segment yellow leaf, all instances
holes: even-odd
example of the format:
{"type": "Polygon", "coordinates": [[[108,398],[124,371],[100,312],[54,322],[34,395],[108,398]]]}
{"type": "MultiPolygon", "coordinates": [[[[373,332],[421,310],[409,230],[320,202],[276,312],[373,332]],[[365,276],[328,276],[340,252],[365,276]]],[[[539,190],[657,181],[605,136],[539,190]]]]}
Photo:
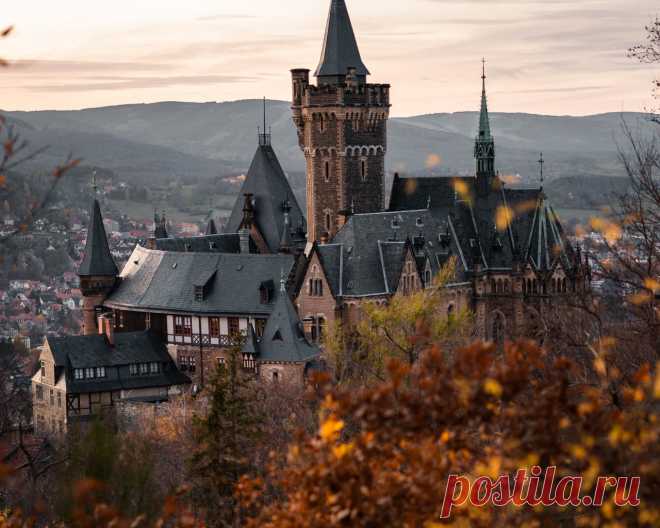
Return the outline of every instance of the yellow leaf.
{"type": "Polygon", "coordinates": [[[426,166],[429,170],[441,164],[442,158],[437,154],[429,154],[429,155],[426,160],[426,166]]]}
{"type": "Polygon", "coordinates": [[[320,435],[323,440],[330,441],[335,439],[344,426],[344,421],[336,419],[337,418],[333,416],[331,416],[323,422],[320,428],[320,435]]]}
{"type": "Polygon", "coordinates": [[[660,291],[660,282],[652,278],[647,278],[644,282],[644,286],[655,294],[659,293],[660,291]]]}
{"type": "Polygon", "coordinates": [[[499,231],[505,231],[511,224],[514,218],[514,212],[507,206],[500,206],[496,209],[495,216],[495,220],[496,226],[499,231]]]}
{"type": "Polygon", "coordinates": [[[347,443],[332,447],[334,448],[332,450],[336,458],[340,459],[352,451],[354,447],[354,443],[347,443]]]}
{"type": "Polygon", "coordinates": [[[656,365],[656,376],[654,386],[654,398],[656,399],[660,399],[660,363],[659,361],[656,365]]]}
{"type": "Polygon", "coordinates": [[[501,385],[496,379],[489,378],[484,381],[484,388],[485,392],[493,396],[498,397],[502,395],[503,390],[501,385]]]}

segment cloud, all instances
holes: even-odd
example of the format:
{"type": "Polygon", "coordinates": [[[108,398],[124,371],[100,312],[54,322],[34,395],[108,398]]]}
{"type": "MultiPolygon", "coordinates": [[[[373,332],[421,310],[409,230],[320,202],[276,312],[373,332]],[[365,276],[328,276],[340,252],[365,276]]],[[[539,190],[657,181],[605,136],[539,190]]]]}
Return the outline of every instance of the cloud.
{"type": "Polygon", "coordinates": [[[11,68],[6,71],[6,73],[19,73],[22,75],[27,75],[34,74],[38,75],[49,74],[77,74],[89,72],[114,70],[125,71],[156,71],[168,69],[168,65],[164,64],[137,62],[115,62],[93,61],[59,60],[19,60],[11,62],[11,68]]]}
{"type": "Polygon", "coordinates": [[[198,17],[194,20],[201,22],[205,22],[223,20],[253,19],[258,18],[258,17],[254,15],[236,14],[219,14],[215,15],[211,15],[198,17]]]}
{"type": "Polygon", "coordinates": [[[147,77],[98,76],[83,78],[89,82],[81,82],[58,84],[47,84],[27,86],[28,90],[35,92],[78,92],[135,89],[146,89],[188,85],[227,84],[257,81],[257,77],[221,75],[189,75],[187,76],[147,77]]]}

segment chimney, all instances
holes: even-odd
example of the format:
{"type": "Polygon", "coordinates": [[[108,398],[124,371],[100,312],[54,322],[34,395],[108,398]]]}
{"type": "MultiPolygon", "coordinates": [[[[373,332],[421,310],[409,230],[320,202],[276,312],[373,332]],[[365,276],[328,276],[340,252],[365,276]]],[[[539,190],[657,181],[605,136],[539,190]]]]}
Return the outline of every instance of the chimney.
{"type": "Polygon", "coordinates": [[[111,347],[115,345],[114,324],[114,315],[110,312],[106,312],[99,317],[99,334],[104,335],[108,342],[111,347]]]}
{"type": "Polygon", "coordinates": [[[250,231],[245,228],[239,230],[240,248],[240,253],[244,254],[250,253],[250,231]]]}

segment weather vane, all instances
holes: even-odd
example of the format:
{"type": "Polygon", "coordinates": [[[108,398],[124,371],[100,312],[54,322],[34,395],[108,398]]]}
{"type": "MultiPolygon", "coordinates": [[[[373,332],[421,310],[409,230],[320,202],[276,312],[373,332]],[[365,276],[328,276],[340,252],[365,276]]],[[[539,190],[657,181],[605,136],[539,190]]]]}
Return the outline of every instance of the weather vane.
{"type": "Polygon", "coordinates": [[[543,154],[541,151],[540,156],[540,157],[538,161],[540,168],[540,178],[541,188],[543,185],[544,180],[543,171],[543,167],[545,162],[543,158],[543,154]]]}

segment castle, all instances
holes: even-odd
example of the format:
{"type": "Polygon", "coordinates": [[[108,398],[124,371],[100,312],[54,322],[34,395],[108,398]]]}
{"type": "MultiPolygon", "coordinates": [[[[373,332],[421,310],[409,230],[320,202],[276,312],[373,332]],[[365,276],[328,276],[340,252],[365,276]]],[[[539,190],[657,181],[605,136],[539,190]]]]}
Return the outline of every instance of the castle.
{"type": "MultiPolygon", "coordinates": [[[[162,218],[156,219],[154,235],[145,246],[138,245],[120,273],[109,251],[98,201],[93,202],[85,254],[79,272],[83,294],[84,336],[61,339],[44,347],[41,370],[32,378],[36,393],[63,391],[67,412],[58,414],[65,421],[93,414],[93,402],[112,402],[137,397],[157,402],[189,385],[202,386],[217,365],[227,362],[229,349],[241,347],[243,367],[266,381],[302,380],[309,370],[319,366],[324,336],[339,322],[350,328],[360,319],[363,303],[386,303],[394,294],[407,295],[433,285],[433,278],[451,258],[457,263],[455,278],[448,286],[442,317],[467,308],[475,314],[475,334],[497,342],[522,336],[544,338],[543,312],[557,297],[583,293],[590,289],[589,266],[578,249],[572,247],[542,189],[508,189],[496,172],[495,140],[490,128],[486,92],[486,74],[482,74],[481,108],[474,148],[475,176],[410,178],[395,176],[389,199],[385,196],[385,161],[390,100],[389,85],[368,83],[370,73],[362,60],[344,0],[331,0],[321,59],[311,84],[309,69],[292,69],[292,113],[307,171],[306,215],[298,204],[265,130],[260,136],[254,157],[223,234],[211,223],[203,237],[169,238],[162,218]],[[93,361],[80,356],[86,342],[98,341],[102,333],[108,354],[96,353],[93,361]],[[129,357],[147,342],[151,344],[143,359],[129,357]],[[116,343],[128,342],[120,355],[116,343]]],[[[48,398],[35,399],[35,423],[51,424],[48,398]]]]}

